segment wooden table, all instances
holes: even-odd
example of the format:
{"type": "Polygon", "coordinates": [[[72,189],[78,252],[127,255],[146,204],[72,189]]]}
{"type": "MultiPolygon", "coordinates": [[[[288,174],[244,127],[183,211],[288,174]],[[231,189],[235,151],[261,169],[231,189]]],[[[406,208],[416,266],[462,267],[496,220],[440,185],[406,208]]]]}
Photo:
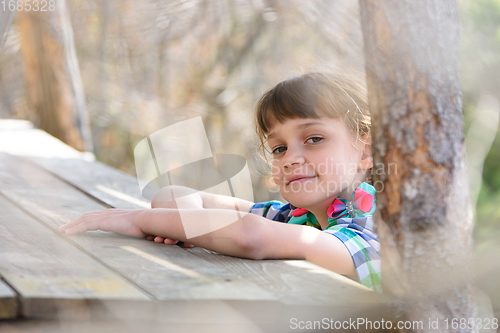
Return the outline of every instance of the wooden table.
{"type": "Polygon", "coordinates": [[[227,329],[252,332],[289,330],[292,317],[300,320],[344,319],[362,317],[383,305],[381,296],[342,276],[302,260],[247,260],[222,255],[197,247],[188,249],[100,231],[90,232],[69,237],[58,232],[57,228],[85,213],[110,208],[149,208],[149,203],[142,198],[136,178],[97,162],[86,161],[85,156],[40,130],[33,129],[29,123],[0,120],[0,318],[0,331],[44,332],[135,331],[178,329],[207,332],[227,329]]]}

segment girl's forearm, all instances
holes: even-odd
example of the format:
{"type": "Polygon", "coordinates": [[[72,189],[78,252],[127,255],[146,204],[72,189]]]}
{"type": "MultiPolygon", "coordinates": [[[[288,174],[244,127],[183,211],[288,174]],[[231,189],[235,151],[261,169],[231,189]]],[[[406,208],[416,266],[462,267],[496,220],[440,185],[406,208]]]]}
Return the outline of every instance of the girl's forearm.
{"type": "Polygon", "coordinates": [[[253,214],[239,212],[241,217],[235,221],[235,212],[222,209],[189,209],[185,210],[169,209],[154,209],[152,210],[144,210],[138,225],[145,234],[152,234],[175,239],[193,244],[223,254],[253,259],[306,259],[321,266],[342,274],[352,274],[353,270],[352,260],[345,246],[335,237],[311,227],[274,222],[253,214]],[[213,231],[191,238],[187,238],[185,230],[206,230],[207,223],[225,221],[233,222],[226,226],[216,229],[216,225],[211,225],[213,231]]]}
{"type": "Polygon", "coordinates": [[[321,232],[313,228],[270,221],[262,217],[253,214],[238,212],[240,219],[235,217],[236,211],[221,209],[188,209],[184,210],[170,209],[154,209],[152,210],[145,210],[140,222],[140,228],[146,234],[152,234],[187,242],[210,250],[229,255],[254,259],[306,259],[314,246],[316,239],[320,236],[321,232]],[[207,225],[212,226],[211,231],[192,238],[185,234],[187,229],[191,233],[202,230],[207,230],[207,225]],[[225,226],[217,229],[217,223],[228,224],[225,226]]]}
{"type": "Polygon", "coordinates": [[[136,218],[134,223],[145,233],[187,242],[210,250],[229,255],[248,258],[255,258],[258,247],[259,221],[260,217],[252,214],[222,209],[186,209],[182,210],[174,209],[159,208],[150,210],[144,210],[136,218]]]}
{"type": "Polygon", "coordinates": [[[68,235],[73,235],[81,232],[95,230],[110,231],[132,236],[141,237],[152,235],[175,239],[194,244],[223,254],[254,259],[305,259],[341,274],[349,275],[354,274],[354,265],[347,249],[338,238],[311,227],[275,222],[253,214],[223,209],[181,209],[157,208],[159,209],[135,210],[109,209],[105,211],[88,213],[69,223],[60,227],[60,231],[68,235]]]}
{"type": "Polygon", "coordinates": [[[164,208],[195,209],[200,208],[233,210],[237,211],[248,212],[252,206],[253,202],[229,196],[221,195],[199,191],[187,187],[179,186],[168,186],[163,188],[156,194],[151,203],[152,208],[164,208]]]}

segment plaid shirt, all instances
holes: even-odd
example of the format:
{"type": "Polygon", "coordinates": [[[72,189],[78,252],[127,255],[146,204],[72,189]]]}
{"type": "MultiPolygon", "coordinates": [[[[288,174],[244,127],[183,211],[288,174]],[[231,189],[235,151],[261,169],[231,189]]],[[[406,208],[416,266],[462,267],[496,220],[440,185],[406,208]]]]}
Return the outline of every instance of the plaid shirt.
{"type": "MultiPolygon", "coordinates": [[[[381,292],[381,269],[380,244],[378,241],[378,236],[374,231],[374,223],[371,215],[363,217],[347,218],[337,219],[337,225],[330,225],[323,231],[337,237],[347,248],[352,257],[359,282],[363,285],[377,292],[381,292]]],[[[250,210],[250,213],[262,216],[268,219],[280,222],[288,223],[292,216],[292,211],[297,208],[289,203],[285,204],[278,201],[270,201],[254,204],[250,210]]]]}

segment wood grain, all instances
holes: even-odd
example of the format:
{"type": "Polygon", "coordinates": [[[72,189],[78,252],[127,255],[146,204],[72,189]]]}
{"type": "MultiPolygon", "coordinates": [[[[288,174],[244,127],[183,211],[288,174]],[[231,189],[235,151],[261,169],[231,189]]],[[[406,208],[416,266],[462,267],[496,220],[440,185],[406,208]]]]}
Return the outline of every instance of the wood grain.
{"type": "Polygon", "coordinates": [[[18,311],[17,297],[16,294],[4,281],[0,280],[0,319],[16,318],[18,311]]]}
{"type": "MultiPolygon", "coordinates": [[[[16,207],[2,196],[0,200],[0,250],[2,257],[0,264],[0,274],[16,291],[20,296],[23,314],[31,315],[33,310],[25,307],[30,304],[24,300],[37,299],[45,299],[54,301],[71,299],[78,300],[90,298],[101,299],[149,299],[149,297],[123,278],[86,254],[63,240],[61,236],[50,230],[16,207]]],[[[39,309],[43,312],[48,309],[39,309]]]]}
{"type": "Polygon", "coordinates": [[[308,320],[320,320],[325,317],[337,319],[355,317],[364,314],[373,313],[377,308],[385,312],[385,307],[383,297],[354,281],[304,260],[245,260],[215,253],[201,248],[196,247],[186,250],[202,258],[206,258],[215,265],[230,271],[235,275],[248,280],[276,296],[284,306],[282,310],[282,321],[292,318],[304,317],[308,320]]]}
{"type": "Polygon", "coordinates": [[[141,195],[137,179],[131,176],[98,162],[90,162],[76,158],[38,158],[31,158],[35,163],[60,178],[77,188],[91,195],[110,207],[129,209],[140,208],[150,208],[150,202],[146,201],[141,195]]]}

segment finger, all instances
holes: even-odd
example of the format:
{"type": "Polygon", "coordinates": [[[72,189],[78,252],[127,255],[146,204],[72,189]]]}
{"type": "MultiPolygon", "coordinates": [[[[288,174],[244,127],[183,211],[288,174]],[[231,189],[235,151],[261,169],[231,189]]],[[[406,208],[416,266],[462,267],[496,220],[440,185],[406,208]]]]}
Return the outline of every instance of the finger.
{"type": "Polygon", "coordinates": [[[92,213],[88,213],[84,214],[78,218],[66,224],[59,227],[59,231],[62,232],[79,224],[83,223],[88,220],[93,219],[94,219],[99,215],[103,213],[101,212],[90,212],[92,213]]]}
{"type": "Polygon", "coordinates": [[[154,239],[155,242],[158,243],[163,243],[165,238],[158,236],[157,235],[154,239]]]}
{"type": "Polygon", "coordinates": [[[72,235],[83,232],[88,231],[99,230],[99,224],[100,220],[87,220],[78,224],[68,228],[63,231],[66,235],[72,235]]]}
{"type": "Polygon", "coordinates": [[[153,235],[149,235],[145,237],[147,238],[146,239],[150,241],[152,241],[157,237],[153,235]]]}
{"type": "Polygon", "coordinates": [[[62,232],[77,225],[82,222],[82,221],[84,217],[83,215],[78,218],[66,224],[59,227],[59,231],[62,232]]]}
{"type": "Polygon", "coordinates": [[[105,214],[96,214],[92,213],[85,216],[80,217],[77,224],[66,229],[64,233],[68,235],[72,235],[83,232],[88,231],[94,231],[98,230],[105,231],[112,231],[113,223],[113,219],[107,218],[106,219],[105,214]]]}
{"type": "Polygon", "coordinates": [[[70,230],[77,227],[79,225],[83,223],[84,223],[85,220],[81,217],[67,224],[60,227],[59,230],[59,231],[69,235],[69,230],[70,230]]]}
{"type": "Polygon", "coordinates": [[[178,241],[174,239],[168,238],[167,237],[164,241],[165,244],[170,245],[174,245],[178,243],[178,241]]]}
{"type": "Polygon", "coordinates": [[[188,243],[184,243],[184,247],[189,248],[193,248],[195,245],[188,243]]]}

